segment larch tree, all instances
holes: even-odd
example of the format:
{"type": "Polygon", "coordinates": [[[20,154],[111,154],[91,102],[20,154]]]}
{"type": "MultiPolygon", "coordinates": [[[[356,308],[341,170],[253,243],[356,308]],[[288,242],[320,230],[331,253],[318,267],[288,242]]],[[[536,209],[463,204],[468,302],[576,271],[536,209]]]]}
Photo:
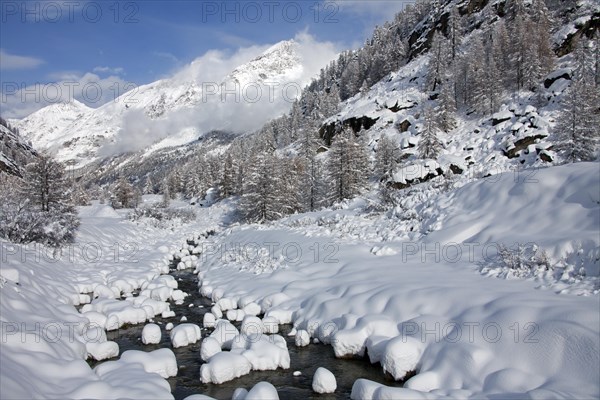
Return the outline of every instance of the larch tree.
{"type": "Polygon", "coordinates": [[[66,179],[64,166],[47,154],[40,154],[35,161],[27,165],[23,179],[19,182],[15,181],[19,190],[0,190],[0,198],[5,193],[8,198],[1,199],[3,204],[0,208],[0,235],[18,243],[36,242],[55,247],[59,247],[74,240],[76,230],[79,225],[79,220],[71,198],[73,184],[66,179]]]}
{"type": "Polygon", "coordinates": [[[462,42],[463,36],[463,31],[462,20],[457,6],[451,7],[448,22],[447,35],[450,47],[450,54],[452,61],[456,58],[460,46],[462,42]]]}
{"type": "Polygon", "coordinates": [[[128,208],[135,207],[139,201],[135,190],[132,184],[122,175],[116,182],[112,190],[112,204],[113,208],[128,208]]]}
{"type": "Polygon", "coordinates": [[[328,155],[327,172],[329,176],[330,186],[331,192],[329,198],[331,202],[339,201],[351,198],[357,195],[366,187],[367,179],[369,175],[370,166],[368,154],[366,147],[361,141],[357,139],[352,129],[347,128],[334,137],[328,155]]]}
{"type": "Polygon", "coordinates": [[[595,59],[594,50],[590,42],[582,38],[577,45],[573,55],[575,67],[571,85],[563,99],[563,108],[554,130],[557,137],[556,149],[566,162],[589,161],[593,160],[597,157],[600,137],[600,96],[595,77],[595,59]]]}
{"type": "Polygon", "coordinates": [[[423,159],[437,159],[438,156],[443,148],[443,146],[437,135],[438,135],[439,129],[435,119],[434,113],[432,109],[428,108],[423,112],[423,130],[418,145],[418,149],[419,157],[423,159]]]}
{"type": "Polygon", "coordinates": [[[450,48],[449,43],[439,31],[435,31],[429,53],[430,55],[428,68],[427,81],[428,90],[435,92],[437,91],[439,86],[445,81],[447,72],[448,64],[450,60],[449,48],[450,48]]]}
{"type": "Polygon", "coordinates": [[[221,198],[227,198],[235,194],[235,185],[236,181],[235,172],[235,167],[234,163],[233,158],[230,152],[227,152],[223,161],[221,177],[219,185],[219,190],[221,198]]]}
{"type": "Polygon", "coordinates": [[[304,209],[307,211],[314,211],[320,204],[324,196],[323,191],[323,184],[322,180],[323,174],[320,160],[317,158],[321,143],[317,137],[312,132],[308,130],[304,132],[304,136],[301,144],[301,148],[299,160],[301,168],[300,174],[298,178],[299,182],[299,190],[304,201],[304,209]]]}
{"type": "Polygon", "coordinates": [[[394,140],[387,135],[383,134],[377,144],[377,152],[375,158],[375,166],[374,171],[376,179],[381,182],[385,182],[391,178],[393,173],[397,167],[400,156],[400,148],[395,140],[394,140]]]}
{"type": "Polygon", "coordinates": [[[143,194],[155,194],[155,187],[153,182],[150,176],[147,176],[145,182],[143,190],[143,194]]]}
{"type": "Polygon", "coordinates": [[[41,154],[36,161],[27,165],[24,178],[24,183],[22,189],[23,195],[30,199],[31,203],[36,205],[42,211],[49,211],[53,208],[59,208],[66,204],[69,204],[70,186],[66,178],[64,165],[57,161],[47,154],[41,154]]]}
{"type": "Polygon", "coordinates": [[[437,123],[441,130],[448,132],[452,130],[456,127],[456,104],[454,94],[454,90],[451,81],[447,80],[441,87],[438,99],[438,105],[436,108],[436,115],[437,123]]]}
{"type": "Polygon", "coordinates": [[[244,219],[249,222],[263,222],[277,219],[283,216],[278,202],[281,178],[277,169],[276,157],[270,152],[264,151],[254,155],[249,165],[244,185],[244,193],[241,198],[240,205],[240,211],[244,219]]]}

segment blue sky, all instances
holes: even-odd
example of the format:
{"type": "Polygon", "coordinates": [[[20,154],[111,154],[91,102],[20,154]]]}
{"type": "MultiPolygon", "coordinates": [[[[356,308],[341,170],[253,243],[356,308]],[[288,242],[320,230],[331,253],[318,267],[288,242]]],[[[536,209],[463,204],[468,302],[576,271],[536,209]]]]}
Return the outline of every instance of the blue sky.
{"type": "Polygon", "coordinates": [[[391,18],[403,6],[400,1],[190,1],[145,0],[141,1],[100,1],[66,0],[22,1],[0,0],[0,68],[2,87],[2,114],[12,114],[6,99],[16,88],[67,80],[102,81],[102,88],[113,82],[122,86],[126,83],[143,84],[171,75],[211,49],[231,52],[254,45],[272,44],[292,38],[300,32],[307,32],[320,42],[332,42],[339,50],[358,47],[370,34],[375,25],[391,18]]]}

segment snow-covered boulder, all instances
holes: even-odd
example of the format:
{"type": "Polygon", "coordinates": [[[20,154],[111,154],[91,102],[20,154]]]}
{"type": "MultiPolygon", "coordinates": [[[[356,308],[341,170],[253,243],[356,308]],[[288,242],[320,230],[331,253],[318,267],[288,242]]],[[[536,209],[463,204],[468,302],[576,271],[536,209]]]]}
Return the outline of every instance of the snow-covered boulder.
{"type": "Polygon", "coordinates": [[[227,349],[231,348],[232,342],[235,337],[239,335],[238,329],[230,322],[226,320],[218,320],[216,324],[215,329],[210,336],[216,339],[220,343],[221,347],[227,349]]]}
{"type": "Polygon", "coordinates": [[[409,371],[414,371],[421,357],[423,344],[419,341],[412,337],[398,336],[387,343],[384,350],[381,362],[384,372],[390,373],[396,380],[400,380],[404,378],[409,371]]]}
{"type": "Polygon", "coordinates": [[[196,342],[201,338],[201,332],[200,327],[194,324],[189,323],[185,323],[177,326],[173,328],[170,332],[170,337],[173,347],[175,348],[187,346],[196,342]]]}
{"type": "Polygon", "coordinates": [[[234,392],[231,400],[245,400],[248,393],[248,390],[244,388],[237,388],[234,392]]]}
{"type": "Polygon", "coordinates": [[[309,333],[305,330],[298,330],[296,333],[295,338],[295,342],[296,346],[301,347],[307,346],[310,342],[310,337],[309,333]]]}
{"type": "Polygon", "coordinates": [[[207,313],[205,313],[203,317],[203,324],[204,328],[214,328],[215,326],[216,320],[215,315],[209,312],[207,313]]]}
{"type": "Polygon", "coordinates": [[[159,326],[155,324],[148,324],[143,327],[142,333],[142,344],[156,344],[160,343],[162,336],[161,330],[159,326]]]}
{"type": "Polygon", "coordinates": [[[237,347],[235,351],[241,352],[242,355],[248,359],[252,366],[252,370],[274,370],[278,368],[288,369],[290,366],[290,357],[285,339],[278,335],[269,336],[261,335],[248,340],[244,344],[245,350],[237,347]]]}
{"type": "Polygon", "coordinates": [[[246,315],[256,316],[260,314],[261,314],[261,306],[254,302],[253,302],[246,304],[242,309],[246,315]]]}
{"type": "Polygon", "coordinates": [[[117,343],[112,341],[106,341],[104,342],[90,342],[86,343],[86,348],[89,357],[93,358],[95,360],[99,361],[119,356],[119,347],[117,343]]]}
{"type": "Polygon", "coordinates": [[[99,377],[111,371],[127,365],[141,365],[146,372],[158,374],[165,379],[177,375],[177,363],[174,353],[169,349],[164,348],[149,352],[131,350],[125,351],[117,361],[111,361],[100,364],[94,370],[99,377]]]}
{"type": "Polygon", "coordinates": [[[322,394],[327,393],[334,393],[337,387],[336,379],[334,375],[330,371],[323,367],[319,367],[315,372],[312,383],[312,388],[314,392],[322,394]]]}
{"type": "Polygon", "coordinates": [[[250,373],[252,367],[247,358],[240,354],[228,352],[221,352],[214,355],[209,362],[201,365],[200,376],[202,383],[211,383],[220,384],[250,373]]]}
{"type": "Polygon", "coordinates": [[[216,339],[212,337],[208,337],[202,340],[200,352],[201,354],[201,359],[206,362],[210,360],[214,355],[222,351],[220,342],[216,339]]]}
{"type": "Polygon", "coordinates": [[[228,320],[237,322],[242,321],[245,315],[244,311],[242,310],[237,309],[233,310],[229,310],[226,312],[226,316],[228,320]]]}
{"type": "Polygon", "coordinates": [[[244,400],[280,400],[276,389],[271,383],[267,382],[259,382],[251,389],[245,397],[244,400]]]}
{"type": "Polygon", "coordinates": [[[251,336],[264,333],[265,331],[264,325],[261,319],[255,316],[246,315],[242,321],[241,328],[241,333],[246,336],[251,336]]]}
{"type": "Polygon", "coordinates": [[[264,333],[271,334],[275,334],[279,332],[279,320],[272,316],[267,316],[262,320],[264,327],[264,333]]]}

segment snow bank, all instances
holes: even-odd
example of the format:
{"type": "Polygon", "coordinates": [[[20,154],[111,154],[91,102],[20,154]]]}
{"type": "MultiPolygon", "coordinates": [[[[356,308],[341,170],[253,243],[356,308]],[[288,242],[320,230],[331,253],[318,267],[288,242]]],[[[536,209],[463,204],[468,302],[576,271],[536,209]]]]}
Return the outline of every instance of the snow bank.
{"type": "Polygon", "coordinates": [[[172,377],[177,375],[177,363],[174,353],[169,349],[164,348],[149,352],[131,350],[125,351],[121,356],[119,360],[106,362],[99,365],[95,368],[95,372],[101,376],[110,371],[122,368],[123,365],[134,365],[138,364],[142,365],[145,371],[151,373],[155,373],[164,378],[172,377]]]}
{"type": "MultiPolygon", "coordinates": [[[[0,398],[153,398],[172,399],[170,384],[160,375],[174,375],[176,368],[173,357],[152,353],[156,360],[126,360],[108,361],[103,364],[117,363],[115,367],[92,370],[86,362],[86,358],[105,359],[118,356],[118,344],[106,340],[105,329],[113,329],[127,323],[142,323],[160,313],[170,313],[169,304],[161,300],[163,295],[129,297],[136,290],[158,290],[162,285],[175,290],[178,283],[170,276],[160,276],[169,270],[166,258],[172,243],[181,239],[181,235],[197,232],[197,227],[190,225],[181,226],[175,231],[164,231],[124,221],[121,215],[108,206],[95,204],[88,207],[80,207],[81,223],[74,246],[59,254],[58,259],[51,259],[52,249],[3,244],[3,259],[0,268],[0,306],[3,339],[0,345],[0,398]],[[79,313],[74,306],[90,302],[79,313]],[[21,256],[29,252],[25,259],[21,256]],[[95,292],[98,297],[92,300],[95,292]]],[[[221,218],[216,215],[209,218],[221,218]]]]}
{"type": "Polygon", "coordinates": [[[356,385],[352,398],[414,398],[439,396],[484,398],[498,396],[580,398],[598,397],[600,393],[597,377],[600,349],[600,337],[597,292],[598,265],[593,250],[600,248],[600,184],[597,180],[599,163],[580,163],[525,172],[533,175],[506,173],[475,181],[448,192],[436,191],[428,184],[407,194],[407,202],[392,213],[366,216],[350,201],[347,209],[322,211],[295,216],[268,225],[235,227],[214,238],[215,244],[242,243],[295,243],[303,249],[303,256],[288,268],[260,274],[221,264],[218,256],[207,256],[199,276],[219,298],[252,299],[265,313],[264,323],[272,318],[275,325],[288,319],[297,329],[333,346],[336,356],[343,357],[368,354],[371,362],[381,362],[383,369],[396,379],[406,379],[410,371],[418,371],[401,389],[363,382],[356,385]],[[512,244],[536,242],[555,262],[577,250],[586,271],[586,279],[557,282],[552,290],[540,290],[540,280],[503,280],[486,278],[477,273],[479,263],[487,261],[485,250],[499,243],[512,244]],[[315,261],[315,241],[323,252],[329,242],[335,244],[331,258],[320,257],[315,261]],[[375,256],[372,250],[383,242],[390,250],[375,256]],[[585,296],[557,295],[558,291],[585,296]]]}

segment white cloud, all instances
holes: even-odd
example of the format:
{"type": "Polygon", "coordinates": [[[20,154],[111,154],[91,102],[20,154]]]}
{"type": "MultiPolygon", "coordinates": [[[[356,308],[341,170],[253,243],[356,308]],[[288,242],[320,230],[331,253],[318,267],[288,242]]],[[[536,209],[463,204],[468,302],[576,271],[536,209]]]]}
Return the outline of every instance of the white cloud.
{"type": "Polygon", "coordinates": [[[44,63],[44,61],[40,59],[32,57],[15,55],[7,52],[0,48],[0,70],[30,69],[35,68],[44,63]]]}
{"type": "Polygon", "coordinates": [[[114,67],[114,68],[106,66],[98,66],[93,68],[92,72],[99,73],[106,73],[118,75],[123,74],[124,70],[122,67],[114,67]]]}
{"type": "MultiPolygon", "coordinates": [[[[215,130],[225,130],[240,133],[256,130],[269,120],[277,117],[290,110],[293,99],[285,97],[282,88],[274,88],[271,96],[269,87],[262,86],[262,95],[256,102],[251,88],[246,92],[242,91],[237,100],[234,96],[223,96],[219,94],[208,96],[193,108],[185,108],[170,112],[165,119],[151,120],[143,110],[132,110],[127,113],[122,125],[122,129],[115,142],[103,149],[102,154],[107,155],[122,152],[139,150],[170,135],[174,135],[191,128],[199,129],[203,133],[215,130]]],[[[228,74],[241,65],[251,61],[269,49],[271,45],[255,45],[232,51],[211,50],[177,72],[171,79],[173,86],[187,82],[195,82],[197,86],[207,88],[211,85],[218,86],[228,74]]],[[[337,56],[339,52],[335,45],[329,42],[319,42],[305,31],[297,34],[294,39],[298,45],[297,50],[302,61],[303,68],[297,71],[287,80],[292,82],[294,87],[302,87],[318,74],[321,69],[337,56]]],[[[287,94],[296,94],[293,89],[287,94]]]]}

